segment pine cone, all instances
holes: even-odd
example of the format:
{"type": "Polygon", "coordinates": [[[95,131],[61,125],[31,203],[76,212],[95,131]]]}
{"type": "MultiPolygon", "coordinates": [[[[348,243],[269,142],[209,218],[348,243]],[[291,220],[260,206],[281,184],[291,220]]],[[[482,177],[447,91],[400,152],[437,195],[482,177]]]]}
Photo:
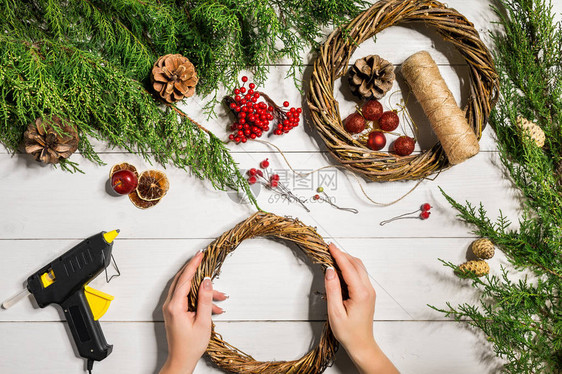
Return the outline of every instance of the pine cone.
{"type": "Polygon", "coordinates": [[[195,87],[199,81],[193,64],[185,57],[179,54],[169,54],[161,57],[157,60],[152,69],[151,80],[153,88],[162,99],[169,103],[172,103],[193,96],[195,92],[195,87]]]}
{"type": "Polygon", "coordinates": [[[381,99],[392,86],[395,78],[394,70],[394,66],[389,62],[376,55],[371,55],[364,58],[356,60],[355,64],[350,69],[348,77],[351,90],[354,94],[364,99],[369,99],[374,98],[381,99]]]}
{"type": "Polygon", "coordinates": [[[489,259],[493,257],[495,253],[495,248],[493,244],[488,238],[482,238],[477,240],[472,243],[471,248],[473,253],[477,258],[484,259],[489,259]]]}
{"type": "Polygon", "coordinates": [[[36,160],[48,164],[57,164],[61,159],[65,159],[69,157],[77,150],[79,138],[77,131],[71,126],[63,123],[60,118],[53,116],[49,122],[45,121],[41,118],[37,118],[35,122],[30,124],[24,134],[24,143],[26,153],[33,155],[36,160]],[[51,124],[54,122],[57,126],[59,131],[57,132],[51,124]]]}
{"type": "Polygon", "coordinates": [[[472,273],[478,277],[484,276],[484,275],[488,274],[490,269],[488,264],[482,260],[475,261],[469,261],[464,263],[459,266],[459,271],[465,274],[472,273]]]}
{"type": "Polygon", "coordinates": [[[537,124],[526,119],[520,116],[517,119],[516,125],[519,127],[523,134],[529,136],[535,143],[538,147],[543,148],[545,141],[545,134],[543,130],[537,124]]]}

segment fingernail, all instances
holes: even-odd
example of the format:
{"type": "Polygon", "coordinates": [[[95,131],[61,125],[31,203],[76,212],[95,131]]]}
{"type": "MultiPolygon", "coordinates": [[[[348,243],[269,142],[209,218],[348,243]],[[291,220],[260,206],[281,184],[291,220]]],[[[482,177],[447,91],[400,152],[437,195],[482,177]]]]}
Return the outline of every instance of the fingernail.
{"type": "Polygon", "coordinates": [[[230,296],[224,293],[223,294],[225,298],[225,299],[229,299],[230,296]]]}
{"type": "Polygon", "coordinates": [[[212,282],[210,277],[205,277],[203,281],[203,288],[207,290],[211,290],[212,288],[212,282]]]}
{"type": "Polygon", "coordinates": [[[335,278],[336,274],[334,267],[331,267],[331,266],[326,269],[325,276],[327,280],[331,280],[335,278]]]}
{"type": "Polygon", "coordinates": [[[198,252],[198,254],[203,253],[204,253],[205,249],[200,249],[198,252]]]}

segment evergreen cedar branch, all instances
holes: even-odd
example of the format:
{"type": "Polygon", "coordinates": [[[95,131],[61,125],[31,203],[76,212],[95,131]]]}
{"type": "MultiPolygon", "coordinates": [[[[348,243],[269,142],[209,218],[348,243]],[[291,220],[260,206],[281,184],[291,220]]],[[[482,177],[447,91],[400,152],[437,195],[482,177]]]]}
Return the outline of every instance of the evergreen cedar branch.
{"type": "MultiPolygon", "coordinates": [[[[161,163],[192,170],[198,177],[208,178],[217,189],[232,188],[245,191],[255,204],[248,185],[222,142],[170,108],[163,110],[145,89],[152,66],[159,56],[170,53],[181,53],[193,62],[200,78],[198,93],[204,95],[214,92],[221,86],[233,87],[242,68],[255,72],[254,80],[259,84],[264,81],[270,64],[287,57],[292,60],[291,75],[302,66],[301,56],[320,34],[320,28],[331,23],[341,24],[348,16],[357,14],[364,5],[363,0],[263,0],[247,1],[225,0],[174,1],[170,0],[88,0],[75,1],[45,0],[26,1],[0,0],[2,12],[0,23],[0,142],[14,153],[20,145],[27,125],[39,117],[55,115],[68,120],[77,128],[81,139],[79,149],[84,157],[99,164],[103,163],[91,145],[89,138],[95,138],[161,163]]],[[[64,160],[60,166],[67,170],[78,170],[76,163],[64,160]]],[[[211,111],[216,100],[211,100],[211,111]]]]}
{"type": "MultiPolygon", "coordinates": [[[[449,302],[446,309],[436,309],[458,320],[465,321],[481,330],[492,345],[496,354],[505,360],[504,373],[562,373],[562,185],[560,172],[562,143],[562,24],[554,22],[552,8],[547,0],[504,0],[495,10],[503,30],[492,35],[495,45],[495,58],[501,81],[501,97],[490,119],[496,133],[502,162],[514,183],[524,196],[522,203],[523,213],[518,230],[509,230],[510,223],[502,214],[496,222],[490,221],[482,204],[478,209],[470,204],[462,205],[445,195],[464,221],[475,226],[476,235],[490,238],[506,255],[516,270],[501,269],[501,275],[492,275],[481,278],[472,277],[472,285],[481,292],[481,302],[478,306],[466,303],[453,307],[449,302]],[[536,121],[546,133],[546,143],[543,149],[539,148],[528,137],[522,137],[515,124],[518,115],[536,121]]],[[[458,268],[449,262],[444,264],[454,269],[458,268]]]]}

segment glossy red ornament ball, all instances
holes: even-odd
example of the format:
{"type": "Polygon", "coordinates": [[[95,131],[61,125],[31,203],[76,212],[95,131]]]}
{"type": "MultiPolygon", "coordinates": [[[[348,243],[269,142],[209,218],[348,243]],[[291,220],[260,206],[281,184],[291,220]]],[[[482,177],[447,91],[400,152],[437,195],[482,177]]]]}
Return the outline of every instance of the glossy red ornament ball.
{"type": "Polygon", "coordinates": [[[387,112],[383,112],[378,121],[379,121],[379,125],[382,130],[387,131],[394,131],[399,125],[399,118],[396,112],[394,111],[385,111],[387,112]]]}
{"type": "Polygon", "coordinates": [[[260,168],[264,169],[268,168],[270,164],[269,163],[268,159],[263,160],[260,164],[260,168]]]}
{"type": "Polygon", "coordinates": [[[384,111],[382,104],[377,100],[369,100],[362,108],[362,113],[365,119],[370,121],[374,121],[379,120],[379,119],[382,115],[384,111]]]}
{"type": "Polygon", "coordinates": [[[369,135],[367,142],[367,146],[371,149],[377,151],[383,149],[386,144],[386,138],[383,132],[379,131],[372,131],[369,135]]]}
{"type": "Polygon", "coordinates": [[[356,134],[362,132],[365,128],[366,123],[364,118],[358,113],[354,113],[350,115],[344,120],[344,126],[345,130],[351,134],[356,134]]]}
{"type": "Polygon", "coordinates": [[[272,188],[277,187],[279,182],[276,180],[271,180],[270,183],[270,185],[272,188]]]}
{"type": "Polygon", "coordinates": [[[393,147],[394,145],[394,150],[398,155],[403,156],[407,156],[411,154],[414,150],[415,146],[415,140],[407,136],[402,136],[395,140],[393,147]]]}
{"type": "Polygon", "coordinates": [[[426,211],[422,211],[420,214],[420,218],[423,220],[425,220],[429,218],[431,213],[432,212],[426,211]]]}
{"type": "Polygon", "coordinates": [[[111,185],[114,191],[119,194],[123,195],[127,195],[135,190],[138,184],[138,180],[136,175],[132,171],[123,169],[116,172],[111,176],[111,185]]]}
{"type": "MultiPolygon", "coordinates": [[[[245,82],[244,83],[248,81],[248,77],[246,76],[242,76],[241,80],[243,81],[241,82],[245,82]]],[[[243,90],[242,92],[244,92],[243,90]]]]}
{"type": "Polygon", "coordinates": [[[431,209],[431,205],[428,203],[424,203],[421,208],[423,212],[424,211],[429,211],[431,209]]]}
{"type": "Polygon", "coordinates": [[[255,184],[257,182],[257,178],[254,176],[252,176],[248,178],[248,183],[251,185],[255,184]]]}

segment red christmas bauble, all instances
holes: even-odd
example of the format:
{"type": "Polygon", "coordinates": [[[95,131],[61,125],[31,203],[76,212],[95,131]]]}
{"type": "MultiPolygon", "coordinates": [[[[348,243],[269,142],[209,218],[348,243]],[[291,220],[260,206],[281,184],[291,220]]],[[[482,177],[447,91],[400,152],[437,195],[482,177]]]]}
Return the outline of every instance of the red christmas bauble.
{"type": "Polygon", "coordinates": [[[138,184],[138,180],[136,175],[132,171],[123,169],[125,170],[120,170],[112,174],[111,179],[111,185],[115,192],[122,195],[126,195],[134,191],[138,184]]]}
{"type": "Polygon", "coordinates": [[[372,131],[369,135],[367,143],[367,146],[371,149],[377,151],[383,149],[386,144],[386,138],[383,132],[379,131],[372,131]]]}
{"type": "Polygon", "coordinates": [[[365,119],[358,113],[354,113],[350,115],[344,120],[344,127],[346,131],[352,134],[356,134],[362,132],[365,128],[365,119]]]}
{"type": "Polygon", "coordinates": [[[379,125],[382,130],[387,131],[394,131],[399,125],[399,118],[396,112],[394,111],[387,111],[383,113],[382,114],[379,119],[379,125]]]}
{"type": "Polygon", "coordinates": [[[395,140],[394,145],[394,150],[398,155],[403,156],[407,156],[411,154],[414,150],[415,146],[415,140],[407,136],[402,136],[395,140]]]}
{"type": "Polygon", "coordinates": [[[370,121],[374,121],[379,120],[379,119],[382,115],[384,111],[382,104],[377,100],[369,100],[362,108],[362,113],[365,119],[370,121]]]}

